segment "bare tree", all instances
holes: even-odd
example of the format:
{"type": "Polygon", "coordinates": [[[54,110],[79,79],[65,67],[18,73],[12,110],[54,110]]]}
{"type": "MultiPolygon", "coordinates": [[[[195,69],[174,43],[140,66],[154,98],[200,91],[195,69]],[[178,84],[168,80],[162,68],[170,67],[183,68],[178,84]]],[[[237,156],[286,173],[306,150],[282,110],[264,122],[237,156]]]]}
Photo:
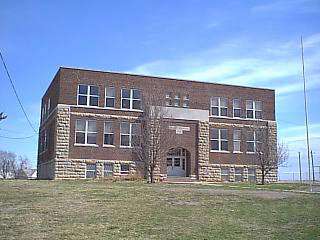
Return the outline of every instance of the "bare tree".
{"type": "Polygon", "coordinates": [[[8,151],[0,151],[0,176],[4,179],[11,178],[9,177],[14,177],[15,174],[17,169],[16,160],[17,156],[13,153],[8,151]]]}
{"type": "Polygon", "coordinates": [[[279,143],[271,140],[271,132],[269,126],[256,126],[251,128],[251,133],[250,133],[253,137],[255,141],[254,146],[254,161],[259,167],[261,171],[261,185],[265,185],[267,176],[273,172],[278,170],[278,166],[279,167],[286,163],[288,156],[288,150],[284,143],[279,143]]]}
{"type": "Polygon", "coordinates": [[[168,122],[165,118],[169,115],[166,110],[163,106],[164,105],[162,101],[163,97],[158,89],[150,89],[149,94],[144,96],[143,97],[143,101],[142,108],[143,112],[138,120],[141,124],[141,128],[140,137],[136,139],[133,150],[142,165],[144,172],[145,177],[149,183],[155,183],[155,173],[160,170],[161,159],[164,158],[169,145],[170,140],[170,136],[168,133],[168,122]]]}
{"type": "Polygon", "coordinates": [[[28,170],[30,166],[29,167],[30,162],[28,158],[25,156],[19,156],[16,165],[16,169],[14,173],[16,179],[27,179],[28,177],[27,170],[28,170]]]}

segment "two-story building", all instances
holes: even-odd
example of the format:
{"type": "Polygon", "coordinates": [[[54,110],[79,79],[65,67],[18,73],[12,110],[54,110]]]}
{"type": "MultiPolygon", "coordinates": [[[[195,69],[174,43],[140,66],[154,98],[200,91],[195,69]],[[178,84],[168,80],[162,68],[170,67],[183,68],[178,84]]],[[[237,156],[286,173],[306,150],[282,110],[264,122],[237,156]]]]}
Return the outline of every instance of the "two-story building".
{"type": "MultiPolygon", "coordinates": [[[[171,140],[166,154],[160,162],[156,175],[157,180],[164,180],[170,177],[178,176],[205,181],[259,181],[261,176],[259,167],[255,159],[256,147],[258,143],[268,141],[275,151],[277,134],[275,116],[275,90],[212,83],[119,73],[61,67],[58,71],[42,99],[41,124],[39,133],[38,178],[43,179],[64,179],[71,178],[116,177],[127,176],[133,174],[142,175],[138,160],[132,150],[134,137],[140,132],[141,125],[138,120],[142,112],[143,96],[153,94],[152,89],[156,89],[159,93],[159,101],[169,114],[167,119],[170,123],[167,130],[171,140]],[[259,139],[252,126],[259,126],[269,129],[268,139],[259,139]]],[[[269,181],[277,181],[277,171],[269,175],[269,181]]]]}

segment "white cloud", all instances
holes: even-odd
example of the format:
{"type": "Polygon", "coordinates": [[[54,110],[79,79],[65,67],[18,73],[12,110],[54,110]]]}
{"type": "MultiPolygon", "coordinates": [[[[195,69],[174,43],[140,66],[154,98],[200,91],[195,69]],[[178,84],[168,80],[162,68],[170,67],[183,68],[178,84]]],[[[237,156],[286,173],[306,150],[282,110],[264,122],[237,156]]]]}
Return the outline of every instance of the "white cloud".
{"type": "MultiPolygon", "coordinates": [[[[289,41],[277,44],[271,43],[266,43],[252,47],[246,39],[239,38],[232,41],[227,41],[215,48],[193,54],[190,54],[180,59],[158,60],[143,64],[134,68],[130,72],[148,75],[165,76],[177,78],[242,85],[266,87],[274,87],[279,94],[286,94],[298,91],[300,90],[301,68],[299,41],[289,41]]],[[[316,87],[319,74],[318,60],[320,57],[320,39],[320,33],[305,37],[305,44],[307,49],[310,50],[306,56],[306,67],[310,89],[316,87]]]]}

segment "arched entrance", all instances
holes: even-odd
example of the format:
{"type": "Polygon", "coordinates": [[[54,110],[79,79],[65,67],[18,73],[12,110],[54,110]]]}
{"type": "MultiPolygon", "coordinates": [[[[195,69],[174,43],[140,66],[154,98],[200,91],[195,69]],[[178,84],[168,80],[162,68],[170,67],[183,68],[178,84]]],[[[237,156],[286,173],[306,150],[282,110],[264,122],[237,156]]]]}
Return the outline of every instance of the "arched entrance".
{"type": "Polygon", "coordinates": [[[168,153],[167,154],[167,175],[168,177],[173,176],[185,177],[189,175],[187,169],[187,165],[189,161],[189,158],[190,154],[186,149],[182,148],[173,148],[175,149],[170,149],[168,153]]]}

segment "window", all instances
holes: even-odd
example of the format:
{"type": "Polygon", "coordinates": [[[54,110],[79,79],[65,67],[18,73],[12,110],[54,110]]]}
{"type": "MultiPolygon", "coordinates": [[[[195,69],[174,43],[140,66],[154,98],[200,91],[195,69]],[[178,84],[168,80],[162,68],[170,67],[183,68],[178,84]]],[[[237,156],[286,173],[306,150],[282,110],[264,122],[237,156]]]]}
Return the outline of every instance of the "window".
{"type": "Polygon", "coordinates": [[[97,86],[81,85],[79,85],[78,88],[78,105],[93,106],[98,106],[99,96],[99,90],[97,86]]]}
{"type": "Polygon", "coordinates": [[[120,128],[120,145],[126,147],[131,147],[140,145],[141,126],[140,123],[136,123],[122,122],[120,128]]]}
{"type": "Polygon", "coordinates": [[[121,163],[120,166],[120,173],[123,174],[129,174],[130,166],[128,163],[121,163]]]}
{"type": "Polygon", "coordinates": [[[246,103],[246,117],[252,119],[262,119],[262,102],[260,101],[247,100],[246,103]]]}
{"type": "Polygon", "coordinates": [[[247,152],[250,153],[254,153],[261,149],[261,140],[259,134],[255,131],[248,131],[247,134],[247,152]]]}
{"type": "Polygon", "coordinates": [[[229,181],[229,168],[221,168],[221,181],[225,182],[229,181]]]}
{"type": "Polygon", "coordinates": [[[175,94],[174,99],[174,105],[175,107],[179,107],[180,105],[180,95],[179,94],[175,94]]]}
{"type": "Polygon", "coordinates": [[[166,106],[172,106],[172,102],[171,93],[166,93],[166,97],[165,102],[166,106]]]}
{"type": "Polygon", "coordinates": [[[238,182],[242,182],[243,180],[243,168],[235,168],[235,181],[238,182]]]}
{"type": "Polygon", "coordinates": [[[211,115],[214,116],[227,116],[227,98],[213,97],[211,99],[211,115]]]}
{"type": "Polygon", "coordinates": [[[115,106],[115,88],[110,86],[105,89],[106,95],[105,104],[105,108],[106,107],[114,108],[115,106]]]}
{"type": "Polygon", "coordinates": [[[114,164],[112,163],[104,163],[104,177],[108,177],[113,176],[113,174],[114,164]]]}
{"type": "Polygon", "coordinates": [[[241,146],[240,148],[241,142],[241,130],[234,130],[233,135],[233,151],[236,152],[241,152],[241,146]]]}
{"type": "Polygon", "coordinates": [[[141,110],[142,106],[141,105],[141,94],[140,90],[136,89],[132,89],[130,90],[126,89],[122,89],[121,92],[121,98],[122,96],[121,103],[121,108],[126,109],[128,109],[141,110]]]}
{"type": "Polygon", "coordinates": [[[240,118],[241,116],[241,104],[239,99],[233,99],[233,117],[235,117],[240,118]]]}
{"type": "Polygon", "coordinates": [[[104,145],[114,145],[114,135],[113,126],[113,122],[105,122],[104,125],[104,145]]]}
{"type": "Polygon", "coordinates": [[[228,134],[227,129],[222,129],[212,128],[211,131],[211,136],[210,140],[211,144],[211,150],[216,151],[228,151],[228,134]]]}
{"type": "Polygon", "coordinates": [[[88,120],[76,120],[76,139],[75,143],[78,144],[96,145],[97,131],[96,125],[96,121],[88,120]]]}
{"type": "Polygon", "coordinates": [[[251,182],[255,182],[256,180],[256,169],[254,168],[248,168],[248,181],[251,182]]]}
{"type": "Polygon", "coordinates": [[[49,145],[49,130],[45,130],[44,133],[44,150],[47,150],[49,145]]]}
{"type": "Polygon", "coordinates": [[[184,108],[188,108],[189,106],[189,96],[187,95],[183,97],[183,106],[184,108]]]}
{"type": "Polygon", "coordinates": [[[174,166],[179,167],[180,167],[180,158],[174,158],[174,166]]]}
{"type": "Polygon", "coordinates": [[[51,109],[51,101],[49,97],[48,101],[47,110],[48,115],[49,114],[51,109]]]}
{"type": "Polygon", "coordinates": [[[96,164],[86,164],[86,178],[95,178],[96,176],[96,164]]]}
{"type": "Polygon", "coordinates": [[[122,146],[126,146],[130,147],[130,123],[126,122],[122,122],[120,126],[120,145],[122,146]]]}

